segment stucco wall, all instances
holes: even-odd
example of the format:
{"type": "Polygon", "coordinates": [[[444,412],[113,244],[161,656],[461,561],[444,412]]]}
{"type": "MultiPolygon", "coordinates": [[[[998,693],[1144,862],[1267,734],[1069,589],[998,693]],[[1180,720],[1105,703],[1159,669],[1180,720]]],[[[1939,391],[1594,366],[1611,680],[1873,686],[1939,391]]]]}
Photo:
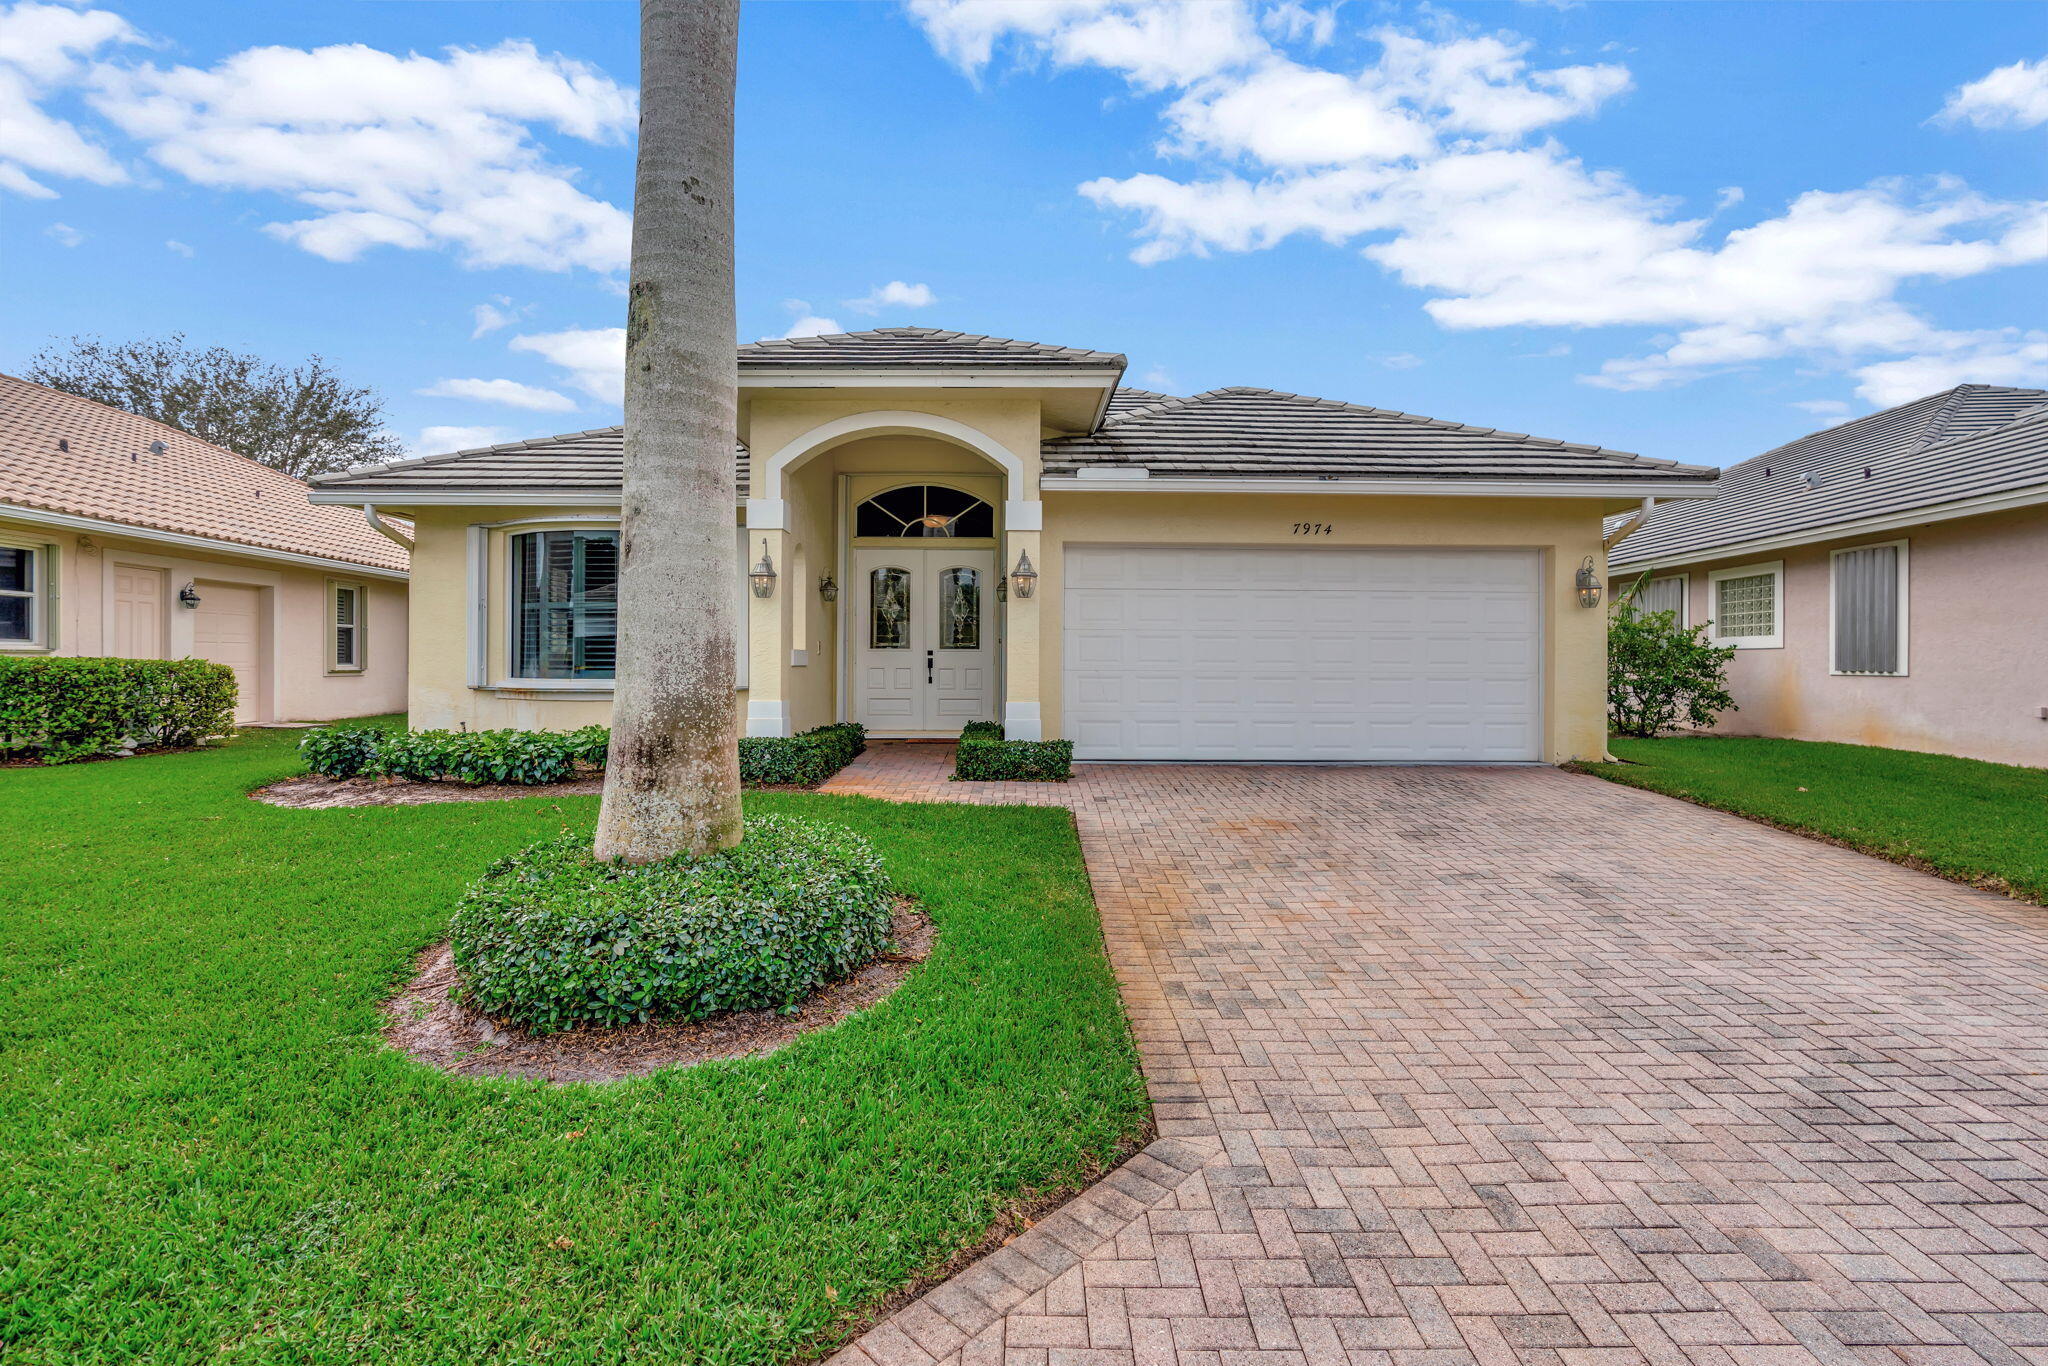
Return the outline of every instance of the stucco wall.
{"type": "Polygon", "coordinates": [[[1707,576],[1714,569],[1777,559],[1784,562],[1785,615],[1782,647],[1739,650],[1730,667],[1731,690],[1741,710],[1726,714],[1716,729],[1726,734],[1778,736],[1947,753],[2020,765],[2048,766],[2048,724],[2039,713],[2048,703],[2048,516],[2039,509],[2022,509],[1770,553],[1708,561],[1656,573],[1688,572],[1691,621],[1702,624],[1712,615],[1707,576]],[[1908,543],[1908,673],[1894,678],[1830,674],[1831,550],[1902,539],[1908,543]]]}
{"type": "Polygon", "coordinates": [[[10,539],[55,547],[58,589],[55,655],[100,656],[114,652],[113,576],[120,564],[162,570],[167,592],[161,623],[164,658],[193,656],[193,611],[177,605],[176,594],[187,582],[195,582],[202,596],[210,583],[258,589],[268,627],[260,646],[261,678],[257,720],[325,720],[398,711],[405,707],[409,644],[407,584],[339,570],[328,572],[230,556],[212,556],[138,536],[89,535],[0,518],[0,531],[10,539]],[[329,670],[329,581],[356,583],[366,589],[365,667],[357,673],[329,670]]]}
{"type": "Polygon", "coordinates": [[[1579,608],[1572,577],[1585,555],[1600,561],[1600,520],[1615,505],[1581,500],[1177,493],[1056,493],[1048,496],[1042,546],[1034,554],[1042,574],[1036,596],[1027,604],[1011,603],[1013,625],[1020,610],[1038,613],[1038,695],[1048,736],[1061,734],[1061,601],[1066,547],[1077,544],[1288,546],[1307,544],[1291,533],[1296,522],[1324,522],[1336,529],[1313,546],[1529,547],[1543,552],[1545,755],[1553,763],[1605,753],[1605,613],[1579,608]]]}

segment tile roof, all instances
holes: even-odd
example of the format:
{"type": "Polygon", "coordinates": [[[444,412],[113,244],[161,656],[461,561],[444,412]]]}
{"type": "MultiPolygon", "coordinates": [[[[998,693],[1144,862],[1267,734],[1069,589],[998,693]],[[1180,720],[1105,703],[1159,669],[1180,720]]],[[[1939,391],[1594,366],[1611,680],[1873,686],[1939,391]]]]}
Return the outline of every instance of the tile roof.
{"type": "Polygon", "coordinates": [[[1143,466],[1153,475],[1208,477],[1311,477],[1553,480],[1660,479],[1689,484],[1714,478],[1714,470],[1621,452],[1271,390],[1241,387],[1220,389],[1184,398],[1161,396],[1151,403],[1128,408],[1091,434],[1048,441],[1043,448],[1046,475],[1056,477],[1092,467],[1143,466]]]}
{"type": "Polygon", "coordinates": [[[1789,537],[1824,539],[1829,527],[2048,484],[2048,390],[1966,384],[1795,440],[1724,471],[1715,499],[1658,506],[1643,527],[1616,546],[1609,560],[1614,568],[1683,556],[1707,559],[1720,548],[1789,537]]]}
{"type": "MultiPolygon", "coordinates": [[[[311,483],[321,490],[340,487],[369,496],[453,490],[485,497],[494,492],[525,493],[538,489],[572,492],[617,492],[622,484],[623,426],[615,426],[474,448],[363,467],[316,477],[311,483]]],[[[742,499],[748,494],[749,454],[745,445],[736,445],[734,461],[736,494],[742,499]]]]}
{"type": "Polygon", "coordinates": [[[0,373],[0,515],[11,505],[398,571],[408,568],[405,550],[369,528],[358,511],[309,505],[305,482],[163,423],[0,373]]]}
{"type": "Polygon", "coordinates": [[[1122,370],[1126,364],[1125,355],[919,327],[898,327],[809,337],[764,340],[739,346],[740,370],[799,367],[900,368],[916,369],[945,367],[1122,370]]]}

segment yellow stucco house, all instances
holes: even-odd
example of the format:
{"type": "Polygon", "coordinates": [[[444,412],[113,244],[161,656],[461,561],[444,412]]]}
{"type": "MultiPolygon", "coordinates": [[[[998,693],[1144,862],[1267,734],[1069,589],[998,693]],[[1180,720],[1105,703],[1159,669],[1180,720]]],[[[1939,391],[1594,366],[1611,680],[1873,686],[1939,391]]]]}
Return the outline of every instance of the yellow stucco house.
{"type": "MultiPolygon", "coordinates": [[[[1581,606],[1580,570],[1605,578],[1602,518],[1657,499],[1710,494],[1714,470],[1270,390],[1232,388],[1181,398],[1121,387],[1123,355],[912,327],[742,345],[733,592],[747,624],[738,681],[746,734],[774,736],[850,719],[879,736],[953,736],[970,720],[1001,720],[1012,739],[1072,738],[1079,760],[1559,762],[1604,751],[1604,611],[1581,606]],[[766,597],[748,591],[747,570],[772,566],[766,597]]],[[[353,470],[315,480],[312,500],[400,514],[414,522],[410,706],[415,726],[567,728],[609,718],[622,431],[613,427],[353,470]]]]}

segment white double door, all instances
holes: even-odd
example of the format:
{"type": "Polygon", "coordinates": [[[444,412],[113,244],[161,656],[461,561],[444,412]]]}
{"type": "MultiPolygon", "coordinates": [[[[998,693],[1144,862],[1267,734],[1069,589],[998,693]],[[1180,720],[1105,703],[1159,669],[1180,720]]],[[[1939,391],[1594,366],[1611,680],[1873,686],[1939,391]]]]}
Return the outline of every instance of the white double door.
{"type": "Polygon", "coordinates": [[[909,546],[855,549],[851,619],[847,625],[853,656],[854,718],[878,735],[957,733],[967,722],[996,719],[998,627],[995,593],[995,552],[991,549],[909,546]]]}

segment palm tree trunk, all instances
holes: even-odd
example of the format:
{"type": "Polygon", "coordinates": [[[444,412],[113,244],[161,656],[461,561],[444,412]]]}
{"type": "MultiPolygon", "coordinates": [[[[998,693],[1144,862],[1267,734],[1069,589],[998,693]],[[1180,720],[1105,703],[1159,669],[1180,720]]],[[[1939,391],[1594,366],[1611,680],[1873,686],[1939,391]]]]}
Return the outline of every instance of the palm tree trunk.
{"type": "Polygon", "coordinates": [[[626,352],[624,453],[617,671],[612,735],[595,854],[640,863],[679,853],[705,855],[738,843],[741,834],[734,691],[736,563],[733,464],[737,429],[733,222],[733,137],[738,0],[642,0],[642,89],[626,352]]]}

